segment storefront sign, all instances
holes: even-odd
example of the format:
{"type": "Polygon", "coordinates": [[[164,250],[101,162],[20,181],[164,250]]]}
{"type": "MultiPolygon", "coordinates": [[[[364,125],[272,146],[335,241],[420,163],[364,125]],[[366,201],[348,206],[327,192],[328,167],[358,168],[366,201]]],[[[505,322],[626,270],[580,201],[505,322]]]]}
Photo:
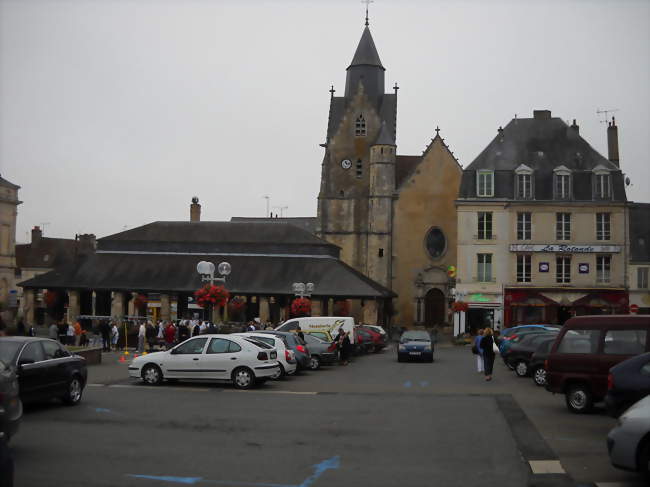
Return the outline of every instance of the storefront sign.
{"type": "Polygon", "coordinates": [[[579,273],[582,274],[588,274],[589,272],[589,263],[580,263],[578,266],[579,273]]]}
{"type": "Polygon", "coordinates": [[[549,272],[550,268],[550,264],[547,262],[540,262],[539,265],[539,271],[540,273],[544,273],[549,272]]]}
{"type": "Polygon", "coordinates": [[[473,294],[469,296],[469,301],[472,302],[477,302],[484,303],[491,302],[490,298],[480,293],[476,293],[478,294],[473,294]]]}
{"type": "Polygon", "coordinates": [[[539,252],[562,253],[617,253],[621,251],[621,247],[616,245],[581,245],[559,244],[510,244],[510,252],[539,252]]]}

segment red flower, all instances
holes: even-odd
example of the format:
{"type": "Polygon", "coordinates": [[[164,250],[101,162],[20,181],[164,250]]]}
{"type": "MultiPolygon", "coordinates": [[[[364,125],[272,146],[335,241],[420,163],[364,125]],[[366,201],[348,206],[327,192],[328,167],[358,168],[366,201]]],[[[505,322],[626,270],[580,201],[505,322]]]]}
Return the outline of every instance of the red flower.
{"type": "Polygon", "coordinates": [[[291,311],[292,315],[297,317],[310,315],[311,309],[311,301],[306,298],[297,298],[292,301],[291,307],[291,311]]]}
{"type": "Polygon", "coordinates": [[[197,302],[200,306],[205,307],[210,304],[215,304],[221,307],[226,305],[230,296],[229,292],[223,286],[207,285],[194,293],[197,302]]]}

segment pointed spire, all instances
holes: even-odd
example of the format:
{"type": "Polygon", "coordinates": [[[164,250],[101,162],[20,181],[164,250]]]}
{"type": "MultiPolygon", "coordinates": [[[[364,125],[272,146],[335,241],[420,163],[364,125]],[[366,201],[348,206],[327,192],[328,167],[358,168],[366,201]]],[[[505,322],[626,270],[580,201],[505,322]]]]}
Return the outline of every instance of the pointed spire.
{"type": "Polygon", "coordinates": [[[385,121],[382,124],[378,137],[374,145],[387,145],[396,146],[394,138],[385,121]]]}
{"type": "Polygon", "coordinates": [[[365,26],[364,30],[355,53],[352,61],[348,69],[353,66],[364,65],[376,66],[384,69],[379,57],[376,47],[368,26],[365,26]]]}

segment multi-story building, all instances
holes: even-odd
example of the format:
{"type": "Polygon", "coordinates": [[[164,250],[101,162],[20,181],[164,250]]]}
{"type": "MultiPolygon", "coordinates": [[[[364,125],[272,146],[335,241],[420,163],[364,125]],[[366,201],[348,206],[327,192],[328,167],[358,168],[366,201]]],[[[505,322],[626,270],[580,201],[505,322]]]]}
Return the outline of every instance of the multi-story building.
{"type": "Polygon", "coordinates": [[[17,304],[14,286],[16,265],[15,260],[15,242],[16,228],[17,206],[21,203],[18,199],[18,191],[20,187],[0,177],[0,311],[7,310],[5,318],[9,318],[10,313],[9,310],[16,307],[17,304]]]}
{"type": "Polygon", "coordinates": [[[572,315],[626,312],[628,304],[626,273],[626,198],[624,180],[618,161],[617,128],[613,120],[608,128],[609,158],[603,157],[582,138],[575,120],[570,126],[546,110],[534,111],[533,118],[512,120],[464,171],[457,206],[458,228],[458,260],[457,299],[468,303],[469,309],[459,324],[464,330],[487,326],[499,327],[525,323],[562,323],[572,315]]]}
{"type": "Polygon", "coordinates": [[[628,274],[630,311],[642,314],[650,314],[650,203],[630,203],[628,208],[629,218],[629,261],[628,274]]]}

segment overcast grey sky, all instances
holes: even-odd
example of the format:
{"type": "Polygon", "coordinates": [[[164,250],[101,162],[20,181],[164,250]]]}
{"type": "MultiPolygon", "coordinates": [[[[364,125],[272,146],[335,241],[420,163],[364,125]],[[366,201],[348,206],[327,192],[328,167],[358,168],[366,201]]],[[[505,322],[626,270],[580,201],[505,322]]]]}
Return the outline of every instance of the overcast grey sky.
{"type": "MultiPolygon", "coordinates": [[[[156,220],[188,220],[190,198],[198,194],[203,206],[203,219],[226,220],[233,216],[264,216],[267,193],[273,206],[288,206],[285,216],[315,215],[326,127],[331,83],[341,95],[346,71],[363,29],[364,6],[355,0],[0,0],[0,174],[21,187],[17,241],[28,241],[27,230],[46,221],[45,235],[72,238],[75,233],[94,233],[99,237],[156,220]]],[[[437,126],[463,166],[467,166],[513,116],[530,117],[533,109],[549,109],[567,121],[576,118],[585,139],[606,156],[606,130],[596,114],[596,108],[617,108],[622,168],[633,181],[628,198],[650,202],[650,2],[641,0],[525,1],[378,0],[370,6],[371,30],[386,71],[387,89],[398,81],[398,153],[421,154],[437,126]]]]}

